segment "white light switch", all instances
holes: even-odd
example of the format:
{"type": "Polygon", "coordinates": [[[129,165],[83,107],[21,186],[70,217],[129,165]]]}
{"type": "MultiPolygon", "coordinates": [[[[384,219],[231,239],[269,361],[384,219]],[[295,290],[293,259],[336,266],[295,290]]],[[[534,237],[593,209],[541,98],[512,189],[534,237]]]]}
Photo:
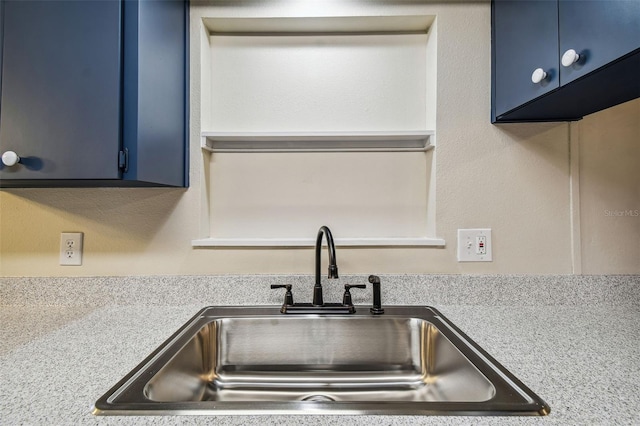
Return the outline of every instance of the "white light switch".
{"type": "Polygon", "coordinates": [[[457,257],[459,262],[487,262],[492,261],[491,229],[458,229],[458,244],[457,257]]]}

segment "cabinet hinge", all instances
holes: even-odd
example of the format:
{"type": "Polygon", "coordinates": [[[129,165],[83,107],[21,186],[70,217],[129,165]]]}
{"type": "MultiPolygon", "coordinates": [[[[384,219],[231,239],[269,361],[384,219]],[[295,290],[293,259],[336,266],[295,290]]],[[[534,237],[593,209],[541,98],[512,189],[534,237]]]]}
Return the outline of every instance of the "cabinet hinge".
{"type": "Polygon", "coordinates": [[[118,168],[124,172],[128,172],[128,149],[124,148],[126,149],[119,151],[118,162],[118,168]]]}

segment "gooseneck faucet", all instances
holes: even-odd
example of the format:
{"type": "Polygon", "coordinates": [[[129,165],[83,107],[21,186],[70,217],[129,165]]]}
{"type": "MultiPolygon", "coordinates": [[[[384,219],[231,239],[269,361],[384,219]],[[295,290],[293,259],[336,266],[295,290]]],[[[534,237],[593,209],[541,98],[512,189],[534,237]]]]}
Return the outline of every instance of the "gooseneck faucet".
{"type": "Polygon", "coordinates": [[[326,239],[328,248],[329,259],[328,274],[328,279],[338,279],[338,270],[336,262],[335,245],[330,229],[326,226],[321,226],[318,232],[316,241],[315,252],[315,282],[313,294],[313,306],[320,306],[324,305],[322,292],[321,277],[321,250],[323,235],[326,239]]]}
{"type": "MultiPolygon", "coordinates": [[[[366,288],[366,284],[345,284],[345,290],[342,303],[324,303],[321,281],[321,255],[323,236],[327,242],[329,262],[328,271],[328,279],[339,279],[334,240],[330,229],[326,226],[321,226],[317,234],[315,249],[315,284],[313,288],[313,303],[293,303],[292,285],[288,284],[272,284],[270,288],[274,289],[285,288],[286,290],[284,302],[279,311],[284,314],[319,314],[323,315],[330,314],[340,315],[347,314],[354,314],[356,310],[351,296],[350,289],[355,288],[366,288]]],[[[379,279],[377,280],[378,296],[376,298],[374,289],[374,309],[377,305],[379,311],[370,311],[376,315],[383,312],[380,306],[379,285],[379,279]]]]}

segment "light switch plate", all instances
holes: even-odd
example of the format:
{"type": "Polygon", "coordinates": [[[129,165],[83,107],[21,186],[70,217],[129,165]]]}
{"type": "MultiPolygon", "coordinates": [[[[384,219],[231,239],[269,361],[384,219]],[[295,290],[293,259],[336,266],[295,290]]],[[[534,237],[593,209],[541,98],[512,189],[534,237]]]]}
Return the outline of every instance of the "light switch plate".
{"type": "Polygon", "coordinates": [[[458,229],[458,244],[457,257],[459,262],[488,262],[492,261],[492,252],[491,229],[458,229]]]}

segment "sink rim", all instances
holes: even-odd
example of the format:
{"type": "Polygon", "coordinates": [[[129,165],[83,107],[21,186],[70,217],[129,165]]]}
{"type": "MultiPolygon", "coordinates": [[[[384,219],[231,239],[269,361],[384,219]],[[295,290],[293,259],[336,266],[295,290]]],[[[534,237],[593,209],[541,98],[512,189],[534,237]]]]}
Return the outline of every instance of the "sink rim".
{"type": "MultiPolygon", "coordinates": [[[[314,414],[377,415],[546,415],[551,411],[547,403],[539,397],[438,311],[434,307],[424,306],[397,305],[385,307],[385,316],[376,316],[369,314],[367,306],[356,306],[356,313],[351,315],[332,315],[328,318],[361,318],[366,317],[372,320],[394,317],[423,319],[431,323],[491,382],[495,389],[494,397],[486,401],[476,402],[418,401],[377,401],[373,402],[353,401],[205,401],[163,402],[150,400],[140,396],[146,384],[200,329],[203,325],[213,320],[234,317],[252,318],[269,317],[290,318],[280,313],[280,306],[210,306],[203,308],[99,399],[94,404],[93,415],[209,415],[314,414]]],[[[296,315],[296,318],[322,318],[327,316],[315,314],[296,315]]]]}

